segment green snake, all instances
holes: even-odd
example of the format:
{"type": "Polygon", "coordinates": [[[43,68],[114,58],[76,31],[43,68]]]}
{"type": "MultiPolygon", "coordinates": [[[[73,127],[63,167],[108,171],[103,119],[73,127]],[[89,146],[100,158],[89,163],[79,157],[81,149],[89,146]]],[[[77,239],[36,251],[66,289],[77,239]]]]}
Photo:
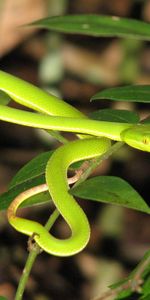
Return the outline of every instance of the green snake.
{"type": "Polygon", "coordinates": [[[69,104],[52,95],[50,95],[38,88],[22,80],[0,70],[0,89],[11,97],[15,101],[37,112],[31,112],[2,105],[0,105],[0,120],[21,125],[49,130],[72,132],[79,135],[81,139],[77,139],[58,148],[53,154],[49,160],[46,167],[46,184],[32,188],[22,193],[13,200],[8,209],[8,219],[11,225],[21,232],[30,236],[34,235],[34,239],[42,249],[51,254],[59,256],[69,256],[79,252],[85,247],[89,240],[90,234],[90,227],[86,215],[73,197],[68,193],[69,188],[67,178],[67,171],[70,164],[77,161],[90,159],[100,156],[108,150],[111,144],[111,140],[118,141],[122,141],[134,148],[144,151],[150,152],[150,125],[146,124],[134,124],[99,121],[90,119],[69,104]],[[17,210],[21,203],[31,196],[46,190],[49,189],[51,196],[56,207],[69,226],[71,231],[70,237],[65,239],[59,239],[55,237],[50,233],[41,225],[37,222],[21,218],[16,216],[17,210]]]}

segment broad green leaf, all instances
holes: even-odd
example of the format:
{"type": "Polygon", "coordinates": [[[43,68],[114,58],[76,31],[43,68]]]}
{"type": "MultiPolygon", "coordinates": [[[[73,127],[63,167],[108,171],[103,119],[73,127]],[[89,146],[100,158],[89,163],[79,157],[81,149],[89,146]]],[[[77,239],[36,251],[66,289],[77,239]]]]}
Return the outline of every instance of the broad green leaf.
{"type": "Polygon", "coordinates": [[[2,91],[0,91],[0,104],[3,105],[7,105],[11,100],[11,99],[7,94],[2,91]]]}
{"type": "MultiPolygon", "coordinates": [[[[10,183],[8,191],[0,195],[0,210],[2,210],[7,209],[10,204],[14,199],[14,198],[22,192],[28,189],[41,184],[45,183],[45,171],[46,165],[49,159],[53,152],[54,151],[48,151],[50,152],[46,152],[39,155],[33,159],[22,168],[20,169],[16,175],[15,175],[10,183]]],[[[31,197],[23,203],[22,207],[38,204],[49,201],[50,197],[49,192],[45,192],[31,197]]],[[[76,169],[74,168],[79,168],[82,162],[78,162],[80,163],[74,163],[71,167],[72,170],[76,169]]]]}
{"type": "Polygon", "coordinates": [[[122,206],[133,209],[143,212],[150,213],[150,209],[143,199],[138,193],[138,192],[131,187],[127,182],[122,179],[118,177],[108,176],[99,176],[87,180],[71,190],[70,192],[75,196],[86,199],[90,200],[94,200],[100,202],[109,203],[122,206]]]}
{"type": "Polygon", "coordinates": [[[121,37],[137,39],[146,40],[150,40],[150,24],[132,19],[127,19],[114,16],[94,15],[90,15],[83,14],[79,15],[71,15],[51,17],[44,19],[39,20],[30,24],[40,28],[44,28],[55,31],[66,33],[81,34],[99,37],[99,36],[114,37],[121,37]]]}
{"type": "MultiPolygon", "coordinates": [[[[18,171],[16,175],[14,176],[9,185],[9,189],[11,189],[21,184],[23,188],[23,184],[25,184],[25,187],[22,189],[25,190],[26,185],[32,181],[33,187],[34,185],[34,180],[36,185],[36,179],[44,176],[47,162],[53,153],[55,151],[49,151],[40,154],[36,157],[34,158],[18,171]]],[[[75,170],[73,169],[79,168],[82,162],[78,162],[71,165],[70,169],[75,170]]]]}
{"type": "Polygon", "coordinates": [[[103,121],[127,123],[133,123],[137,124],[139,121],[139,117],[137,113],[135,112],[130,111],[126,110],[122,110],[108,109],[103,109],[91,113],[91,115],[90,115],[92,119],[103,121]]]}
{"type": "MultiPolygon", "coordinates": [[[[18,171],[18,172],[13,178],[9,186],[9,190],[1,195],[0,196],[0,210],[7,209],[10,204],[17,195],[26,190],[35,186],[45,183],[45,170],[47,162],[51,155],[52,155],[53,151],[48,151],[50,152],[46,152],[39,155],[33,159],[22,168],[18,171]]],[[[24,202],[23,206],[25,206],[42,203],[48,201],[50,197],[48,193],[44,192],[46,193],[41,193],[33,197],[32,197],[24,202]]]]}
{"type": "MultiPolygon", "coordinates": [[[[28,189],[41,184],[45,183],[45,176],[41,176],[43,175],[40,176],[32,179],[31,180],[25,181],[21,184],[21,183],[8,190],[8,191],[0,195],[0,210],[4,210],[7,209],[10,204],[14,199],[14,198],[22,192],[28,189]]],[[[43,193],[41,194],[33,197],[28,200],[25,201],[27,202],[24,202],[23,206],[29,206],[29,205],[42,203],[47,201],[48,195],[48,193],[43,193]]]]}
{"type": "Polygon", "coordinates": [[[6,297],[0,296],[0,300],[8,300],[6,297]]]}
{"type": "Polygon", "coordinates": [[[132,86],[127,86],[114,88],[110,88],[99,92],[92,97],[90,101],[97,100],[105,99],[118,101],[137,102],[150,103],[150,85],[130,85],[132,86]]]}
{"type": "Polygon", "coordinates": [[[50,152],[45,152],[40,154],[29,162],[17,172],[17,173],[13,178],[11,182],[10,181],[9,189],[11,189],[14,187],[25,183],[27,186],[27,183],[32,181],[32,182],[41,176],[42,176],[46,173],[45,172],[46,165],[49,159],[53,152],[54,151],[48,151],[50,152]]]}

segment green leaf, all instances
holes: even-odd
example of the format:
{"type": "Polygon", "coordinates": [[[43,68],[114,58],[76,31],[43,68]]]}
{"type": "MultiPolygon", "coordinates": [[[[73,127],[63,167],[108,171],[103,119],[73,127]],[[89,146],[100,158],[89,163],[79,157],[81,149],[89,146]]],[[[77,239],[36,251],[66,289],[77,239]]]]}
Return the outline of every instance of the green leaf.
{"type": "Polygon", "coordinates": [[[0,105],[7,105],[11,100],[11,99],[7,94],[2,91],[0,91],[0,105]]]}
{"type": "Polygon", "coordinates": [[[130,289],[126,289],[126,290],[120,292],[116,298],[114,299],[117,300],[127,300],[131,298],[129,298],[133,293],[130,289]]]}
{"type": "Polygon", "coordinates": [[[150,300],[150,292],[149,294],[139,299],[140,300],[150,300]]]}
{"type": "MultiPolygon", "coordinates": [[[[22,191],[26,189],[27,186],[30,187],[31,185],[30,183],[32,182],[32,186],[34,186],[34,181],[36,186],[36,180],[41,178],[42,183],[44,183],[42,179],[45,173],[46,163],[47,165],[47,163],[54,151],[49,151],[40,154],[34,158],[18,171],[16,175],[14,176],[9,185],[9,189],[11,189],[20,185],[22,185],[23,190],[22,191]],[[23,184],[25,184],[24,188],[23,189],[23,184]],[[29,185],[28,183],[29,181],[29,185]]],[[[82,162],[78,162],[71,165],[70,169],[75,170],[73,169],[79,168],[82,162]]]]}
{"type": "Polygon", "coordinates": [[[99,92],[93,96],[92,95],[91,101],[96,100],[106,99],[118,101],[137,102],[150,103],[150,85],[130,85],[132,86],[127,86],[114,88],[110,88],[99,92]]]}
{"type": "MultiPolygon", "coordinates": [[[[17,196],[22,192],[31,188],[38,185],[45,183],[45,176],[42,176],[41,174],[41,176],[33,178],[33,179],[25,181],[21,184],[19,184],[10,189],[6,192],[0,195],[0,210],[4,210],[7,209],[10,204],[14,199],[17,196]]],[[[49,198],[50,200],[50,196],[45,192],[46,193],[41,193],[36,196],[30,198],[23,203],[22,207],[29,206],[35,204],[39,204],[48,201],[49,198]]]]}
{"type": "Polygon", "coordinates": [[[129,296],[135,292],[133,291],[132,291],[130,287],[128,289],[124,289],[123,286],[123,285],[128,283],[130,279],[131,280],[135,278],[133,277],[138,273],[140,268],[142,267],[143,273],[142,271],[141,277],[143,280],[142,290],[138,298],[140,300],[150,299],[146,297],[150,295],[150,288],[149,284],[150,278],[149,276],[150,272],[150,266],[149,262],[150,256],[150,250],[146,252],[144,256],[140,262],[136,267],[129,275],[128,277],[110,286],[111,289],[115,289],[122,286],[122,288],[115,299],[116,300],[130,299],[129,296]],[[144,269],[143,267],[144,265],[144,269]]]}
{"type": "Polygon", "coordinates": [[[6,297],[0,296],[0,300],[8,300],[6,297]]]}
{"type": "Polygon", "coordinates": [[[136,190],[133,189],[127,182],[122,179],[118,177],[108,176],[99,176],[87,180],[76,187],[71,189],[71,194],[78,197],[90,200],[94,200],[100,202],[109,203],[123,206],[129,208],[137,210],[143,212],[150,213],[150,209],[142,197],[138,194],[136,190]]]}
{"type": "Polygon", "coordinates": [[[145,299],[145,297],[150,296],[150,276],[147,276],[149,277],[145,280],[142,291],[143,293],[143,297],[141,297],[141,299],[145,299]]]}
{"type": "Polygon", "coordinates": [[[108,109],[103,109],[91,113],[90,117],[93,119],[101,121],[105,121],[114,122],[133,123],[137,124],[139,121],[139,117],[137,113],[135,112],[130,111],[126,110],[122,110],[108,109]]]}
{"type": "Polygon", "coordinates": [[[51,17],[39,20],[30,24],[40,28],[44,28],[55,31],[66,33],[81,34],[99,37],[99,36],[114,37],[121,37],[137,39],[146,40],[150,41],[150,24],[132,19],[127,19],[113,16],[95,15],[90,15],[82,14],[80,15],[71,15],[51,17]]]}
{"type": "MultiPolygon", "coordinates": [[[[48,161],[53,152],[54,151],[48,151],[50,152],[46,152],[39,155],[33,159],[22,168],[18,171],[18,172],[13,178],[9,186],[9,190],[1,195],[0,196],[0,210],[7,209],[10,204],[17,195],[26,190],[35,186],[45,183],[45,168],[48,161]]],[[[46,193],[41,193],[35,196],[30,198],[23,203],[23,206],[25,206],[42,203],[48,201],[50,198],[49,193],[44,192],[46,193]]]]}
{"type": "Polygon", "coordinates": [[[27,186],[27,183],[32,181],[34,187],[34,180],[35,180],[41,176],[42,176],[46,173],[45,172],[46,165],[53,152],[54,151],[48,151],[50,152],[45,152],[40,154],[29,162],[22,168],[20,169],[16,175],[15,175],[10,183],[9,188],[10,189],[17,186],[21,184],[26,184],[27,186]]]}
{"type": "MultiPolygon", "coordinates": [[[[0,195],[0,210],[2,210],[7,209],[10,204],[14,199],[14,198],[22,192],[31,188],[38,185],[45,183],[45,171],[46,165],[49,159],[53,152],[54,151],[50,151],[41,154],[36,157],[29,162],[22,168],[20,169],[16,175],[15,175],[10,183],[8,191],[0,195]]],[[[49,192],[43,192],[31,197],[24,202],[22,206],[23,207],[44,203],[48,201],[49,201],[50,197],[49,192]]],[[[78,162],[80,163],[74,163],[71,167],[70,169],[74,170],[75,168],[79,168],[82,162],[78,162]]]]}

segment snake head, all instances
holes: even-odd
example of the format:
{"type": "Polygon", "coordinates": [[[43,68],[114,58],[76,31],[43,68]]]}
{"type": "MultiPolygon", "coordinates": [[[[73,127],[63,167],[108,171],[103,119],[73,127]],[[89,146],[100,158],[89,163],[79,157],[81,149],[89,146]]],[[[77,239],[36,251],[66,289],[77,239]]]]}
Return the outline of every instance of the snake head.
{"type": "Polygon", "coordinates": [[[138,124],[140,125],[136,125],[126,130],[125,130],[121,133],[121,137],[123,141],[127,144],[132,147],[143,151],[150,152],[150,125],[138,124]]]}

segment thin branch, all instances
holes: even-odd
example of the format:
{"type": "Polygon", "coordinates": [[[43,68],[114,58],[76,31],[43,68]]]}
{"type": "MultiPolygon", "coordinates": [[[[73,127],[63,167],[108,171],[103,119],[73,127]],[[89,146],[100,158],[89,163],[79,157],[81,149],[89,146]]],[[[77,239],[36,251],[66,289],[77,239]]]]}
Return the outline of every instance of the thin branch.
{"type": "Polygon", "coordinates": [[[93,159],[89,161],[85,161],[77,171],[77,172],[81,171],[79,180],[75,183],[74,187],[75,187],[86,180],[91,174],[103,161],[107,159],[115,152],[121,148],[124,144],[124,142],[116,142],[103,154],[99,157],[95,159],[93,159]]]}
{"type": "Polygon", "coordinates": [[[143,274],[146,268],[150,263],[150,254],[144,261],[140,263],[136,270],[135,270],[133,275],[128,277],[127,281],[118,287],[111,289],[105,292],[100,296],[93,299],[91,300],[106,300],[110,297],[114,296],[115,297],[114,300],[119,294],[120,293],[124,291],[129,289],[133,292],[135,292],[140,293],[142,290],[143,278],[143,274]]]}

